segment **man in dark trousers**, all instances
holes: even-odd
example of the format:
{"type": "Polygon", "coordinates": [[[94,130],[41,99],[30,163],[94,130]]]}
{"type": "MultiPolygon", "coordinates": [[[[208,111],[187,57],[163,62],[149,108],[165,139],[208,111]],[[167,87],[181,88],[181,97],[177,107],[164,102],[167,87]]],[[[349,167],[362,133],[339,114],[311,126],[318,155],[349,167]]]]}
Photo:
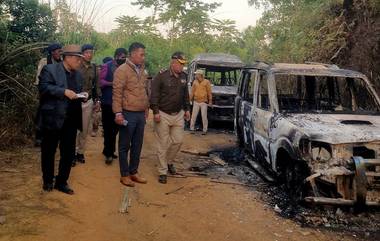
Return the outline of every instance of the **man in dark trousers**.
{"type": "Polygon", "coordinates": [[[78,95],[82,89],[82,79],[81,74],[77,71],[80,67],[82,62],[82,55],[80,46],[76,45],[68,45],[63,48],[63,62],[55,64],[47,65],[43,68],[39,77],[40,108],[41,114],[41,118],[40,127],[42,132],[41,155],[41,159],[43,179],[43,190],[50,192],[53,188],[54,170],[55,155],[58,144],[60,149],[60,158],[58,174],[56,177],[54,188],[67,194],[74,194],[74,192],[69,186],[67,182],[75,155],[75,147],[77,130],[81,130],[82,126],[82,117],[81,102],[83,99],[78,95]]]}
{"type": "Polygon", "coordinates": [[[144,130],[149,109],[149,102],[147,84],[147,75],[144,69],[145,51],[145,45],[135,42],[130,45],[129,50],[129,57],[124,64],[118,67],[114,74],[113,89],[113,110],[116,116],[115,121],[120,126],[119,133],[119,156],[120,172],[121,176],[120,181],[123,185],[134,187],[134,182],[144,184],[148,181],[137,173],[140,161],[140,156],[143,144],[144,130]],[[128,162],[128,153],[130,154],[128,162]]]}
{"type": "Polygon", "coordinates": [[[105,162],[107,165],[111,165],[114,159],[118,157],[115,155],[116,145],[116,138],[119,128],[115,122],[115,115],[112,110],[112,91],[113,75],[115,71],[120,65],[124,64],[127,57],[127,50],[124,48],[119,48],[115,50],[114,59],[109,61],[102,65],[100,72],[100,83],[99,85],[102,92],[101,100],[102,116],[102,120],[104,135],[104,143],[103,154],[106,158],[105,162]]]}
{"type": "Polygon", "coordinates": [[[115,50],[114,59],[112,58],[101,66],[100,77],[100,81],[99,85],[101,89],[102,94],[101,98],[102,120],[104,135],[104,144],[103,153],[105,157],[105,163],[108,165],[112,164],[113,160],[118,157],[115,155],[116,143],[116,138],[119,128],[115,121],[115,115],[112,110],[112,89],[114,73],[116,69],[126,61],[127,54],[127,50],[124,48],[119,48],[115,50]]]}

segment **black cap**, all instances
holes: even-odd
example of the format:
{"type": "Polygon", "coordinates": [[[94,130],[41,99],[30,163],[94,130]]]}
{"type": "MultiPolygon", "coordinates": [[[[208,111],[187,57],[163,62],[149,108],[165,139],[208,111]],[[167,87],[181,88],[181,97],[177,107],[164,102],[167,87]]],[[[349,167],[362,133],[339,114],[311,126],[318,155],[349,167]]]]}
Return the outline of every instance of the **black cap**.
{"type": "Polygon", "coordinates": [[[102,62],[105,64],[106,63],[113,60],[112,57],[106,57],[104,58],[103,58],[102,62]]]}
{"type": "Polygon", "coordinates": [[[58,43],[54,43],[50,44],[47,48],[47,50],[50,54],[51,53],[56,50],[58,49],[62,49],[62,45],[58,43]]]}
{"type": "Polygon", "coordinates": [[[171,59],[175,59],[179,61],[182,64],[186,64],[187,62],[187,61],[185,57],[183,52],[178,51],[174,53],[173,54],[171,57],[171,59]]]}
{"type": "Polygon", "coordinates": [[[81,47],[81,51],[83,52],[87,50],[94,50],[94,46],[90,44],[85,44],[81,47]]]}

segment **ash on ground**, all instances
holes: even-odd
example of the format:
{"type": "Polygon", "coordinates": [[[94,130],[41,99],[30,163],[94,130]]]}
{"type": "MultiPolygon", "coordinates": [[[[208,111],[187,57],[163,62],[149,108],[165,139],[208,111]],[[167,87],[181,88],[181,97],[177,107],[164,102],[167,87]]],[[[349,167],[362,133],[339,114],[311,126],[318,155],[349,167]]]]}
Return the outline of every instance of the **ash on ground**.
{"type": "Polygon", "coordinates": [[[236,147],[231,147],[223,149],[216,149],[207,153],[195,154],[184,153],[185,159],[181,162],[183,169],[199,172],[207,173],[208,178],[227,180],[234,179],[244,184],[248,184],[247,189],[257,192],[260,199],[265,202],[267,207],[275,212],[281,217],[291,219],[303,226],[311,227],[321,229],[327,229],[331,231],[344,232],[349,234],[359,239],[368,240],[380,240],[380,208],[375,208],[369,209],[364,212],[357,213],[351,208],[319,206],[309,206],[305,204],[295,202],[288,194],[282,184],[266,181],[262,174],[253,169],[247,160],[249,157],[240,149],[236,147]],[[207,161],[208,156],[217,156],[227,164],[223,166],[207,161]]]}

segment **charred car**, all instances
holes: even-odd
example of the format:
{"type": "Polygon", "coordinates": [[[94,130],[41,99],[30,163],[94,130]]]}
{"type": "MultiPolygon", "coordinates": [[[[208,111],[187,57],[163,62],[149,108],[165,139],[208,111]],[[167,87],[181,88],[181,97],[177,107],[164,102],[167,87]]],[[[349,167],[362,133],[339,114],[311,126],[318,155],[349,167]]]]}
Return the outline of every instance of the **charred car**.
{"type": "Polygon", "coordinates": [[[208,119],[211,121],[228,121],[233,122],[234,118],[234,102],[237,90],[237,83],[241,69],[244,65],[242,61],[237,56],[219,53],[207,53],[203,54],[200,54],[195,57],[190,64],[188,70],[188,78],[189,88],[190,90],[195,77],[194,73],[198,69],[204,70],[205,76],[206,79],[210,80],[212,87],[213,103],[212,107],[208,109],[208,119]]]}
{"type": "Polygon", "coordinates": [[[302,200],[318,204],[339,205],[357,205],[362,207],[366,205],[379,206],[380,170],[380,98],[366,76],[358,72],[339,68],[335,65],[330,65],[314,63],[298,64],[270,64],[262,62],[258,62],[242,70],[237,96],[235,100],[235,130],[241,144],[255,159],[268,167],[280,180],[284,180],[286,187],[302,195],[302,200]]]}

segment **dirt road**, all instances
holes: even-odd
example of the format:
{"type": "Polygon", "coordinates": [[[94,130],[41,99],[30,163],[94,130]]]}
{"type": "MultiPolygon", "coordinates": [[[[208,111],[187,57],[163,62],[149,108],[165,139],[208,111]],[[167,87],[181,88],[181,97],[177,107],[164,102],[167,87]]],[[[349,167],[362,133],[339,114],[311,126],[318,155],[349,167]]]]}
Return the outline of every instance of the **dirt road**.
{"type": "MultiPolygon", "coordinates": [[[[86,156],[87,162],[73,168],[70,179],[70,183],[76,193],[72,197],[58,192],[46,193],[41,192],[39,150],[31,148],[10,153],[3,153],[0,162],[0,240],[27,240],[98,241],[171,240],[183,241],[187,240],[206,241],[236,240],[240,241],[251,240],[351,240],[352,236],[315,229],[303,228],[294,222],[277,216],[273,209],[258,198],[259,193],[246,187],[213,183],[207,178],[170,178],[167,185],[158,184],[157,179],[154,138],[150,121],[147,127],[140,171],[150,182],[146,185],[138,185],[133,190],[130,210],[129,214],[120,214],[118,210],[124,189],[119,182],[118,162],[114,162],[111,166],[106,166],[102,154],[102,137],[89,137],[89,149],[86,156]],[[168,196],[164,193],[184,187],[168,196]]],[[[186,134],[183,150],[207,151],[214,148],[234,145],[235,139],[232,134],[214,133],[205,136],[186,134]]],[[[178,156],[178,167],[184,160],[184,152],[178,156]]]]}

